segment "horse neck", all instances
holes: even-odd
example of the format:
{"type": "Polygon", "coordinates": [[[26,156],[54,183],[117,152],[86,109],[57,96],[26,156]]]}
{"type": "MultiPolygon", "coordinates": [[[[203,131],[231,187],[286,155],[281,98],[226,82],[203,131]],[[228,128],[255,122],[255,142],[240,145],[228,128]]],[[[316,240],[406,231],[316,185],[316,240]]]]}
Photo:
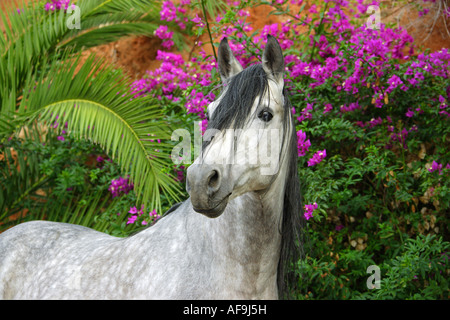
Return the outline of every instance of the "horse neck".
{"type": "Polygon", "coordinates": [[[231,201],[222,216],[217,219],[213,219],[210,221],[218,220],[222,223],[217,223],[217,228],[224,230],[230,229],[233,226],[241,226],[243,233],[253,237],[260,237],[270,242],[265,235],[270,235],[272,242],[279,243],[281,227],[284,205],[285,186],[287,177],[286,176],[288,161],[286,156],[282,161],[279,172],[274,178],[268,189],[262,191],[250,192],[243,195],[231,201]],[[223,216],[224,219],[219,219],[223,216]]]}
{"type": "Polygon", "coordinates": [[[285,169],[283,165],[280,172],[266,192],[249,192],[231,201],[225,211],[220,217],[213,219],[202,219],[205,224],[202,228],[210,235],[210,240],[213,245],[215,268],[222,270],[224,275],[229,274],[230,276],[223,279],[230,282],[232,278],[247,279],[248,283],[243,286],[248,287],[263,288],[271,292],[266,298],[276,298],[276,288],[277,270],[280,257],[281,243],[281,230],[284,200],[285,174],[285,169]]]}

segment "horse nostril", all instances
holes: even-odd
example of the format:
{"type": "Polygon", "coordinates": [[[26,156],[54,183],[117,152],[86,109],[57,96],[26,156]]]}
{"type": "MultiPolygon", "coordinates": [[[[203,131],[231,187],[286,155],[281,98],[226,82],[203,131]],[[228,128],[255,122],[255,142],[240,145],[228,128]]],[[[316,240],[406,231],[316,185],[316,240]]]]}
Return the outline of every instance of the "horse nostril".
{"type": "Polygon", "coordinates": [[[217,170],[212,170],[211,174],[209,176],[208,181],[208,185],[212,190],[210,191],[216,192],[220,185],[220,178],[219,174],[217,170]]]}

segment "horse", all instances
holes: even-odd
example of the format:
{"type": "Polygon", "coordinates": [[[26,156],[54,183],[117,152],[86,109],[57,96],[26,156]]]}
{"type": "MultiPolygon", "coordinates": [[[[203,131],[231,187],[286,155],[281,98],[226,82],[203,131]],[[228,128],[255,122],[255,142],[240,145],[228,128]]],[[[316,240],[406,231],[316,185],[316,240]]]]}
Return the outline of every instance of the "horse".
{"type": "Polygon", "coordinates": [[[220,96],[206,108],[209,120],[200,154],[187,170],[186,185],[189,198],[173,207],[155,224],[127,237],[119,238],[82,226],[48,221],[31,221],[20,224],[0,234],[0,299],[170,299],[188,300],[201,299],[277,299],[286,297],[295,274],[290,271],[299,258],[303,223],[297,165],[297,140],[288,92],[284,86],[284,57],[278,41],[269,34],[260,62],[244,69],[234,56],[225,37],[218,46],[218,69],[222,83],[220,96]]]}

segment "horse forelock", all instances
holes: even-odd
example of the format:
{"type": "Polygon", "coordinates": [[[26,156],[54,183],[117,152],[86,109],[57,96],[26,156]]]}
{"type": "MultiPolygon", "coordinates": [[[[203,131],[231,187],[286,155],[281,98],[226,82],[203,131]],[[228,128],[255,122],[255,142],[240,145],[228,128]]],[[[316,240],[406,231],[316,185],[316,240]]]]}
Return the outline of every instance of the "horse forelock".
{"type": "MultiPolygon", "coordinates": [[[[267,76],[261,65],[257,64],[247,68],[233,77],[223,89],[219,102],[208,124],[208,129],[215,129],[221,131],[225,129],[242,129],[248,119],[251,115],[252,107],[256,99],[259,98],[259,103],[268,89],[269,85],[267,76]]],[[[203,142],[203,150],[206,148],[210,141],[203,142]]]]}

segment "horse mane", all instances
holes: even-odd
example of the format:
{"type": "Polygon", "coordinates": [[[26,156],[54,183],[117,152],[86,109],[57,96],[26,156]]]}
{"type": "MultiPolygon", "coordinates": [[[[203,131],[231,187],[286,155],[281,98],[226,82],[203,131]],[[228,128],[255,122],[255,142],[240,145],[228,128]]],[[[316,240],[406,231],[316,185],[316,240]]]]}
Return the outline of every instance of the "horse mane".
{"type": "Polygon", "coordinates": [[[298,157],[297,148],[296,130],[292,113],[292,106],[286,89],[283,89],[283,93],[285,102],[284,109],[285,126],[290,124],[291,134],[287,152],[288,160],[288,169],[285,187],[281,234],[282,234],[280,259],[279,261],[277,277],[278,291],[281,298],[290,298],[289,287],[294,285],[298,277],[292,268],[299,260],[304,258],[303,245],[304,238],[303,229],[305,225],[305,219],[303,215],[303,209],[300,184],[299,182],[297,161],[298,157]]]}
{"type": "MultiPolygon", "coordinates": [[[[301,193],[297,167],[297,140],[294,119],[291,111],[292,107],[287,89],[283,87],[284,107],[284,134],[290,133],[289,140],[285,146],[286,137],[283,137],[282,151],[287,149],[285,154],[288,158],[288,170],[286,177],[283,212],[280,232],[282,236],[280,258],[277,273],[277,283],[279,296],[283,298],[289,298],[289,286],[294,284],[297,275],[292,271],[292,265],[304,256],[303,251],[302,230],[305,223],[302,212],[301,193]]],[[[221,131],[230,128],[239,129],[244,126],[257,96],[261,98],[268,89],[269,84],[266,72],[263,69],[261,64],[255,64],[243,70],[232,78],[222,92],[222,97],[208,124],[208,129],[213,128],[221,131]]],[[[203,151],[212,139],[207,139],[202,146],[203,151]]]]}

